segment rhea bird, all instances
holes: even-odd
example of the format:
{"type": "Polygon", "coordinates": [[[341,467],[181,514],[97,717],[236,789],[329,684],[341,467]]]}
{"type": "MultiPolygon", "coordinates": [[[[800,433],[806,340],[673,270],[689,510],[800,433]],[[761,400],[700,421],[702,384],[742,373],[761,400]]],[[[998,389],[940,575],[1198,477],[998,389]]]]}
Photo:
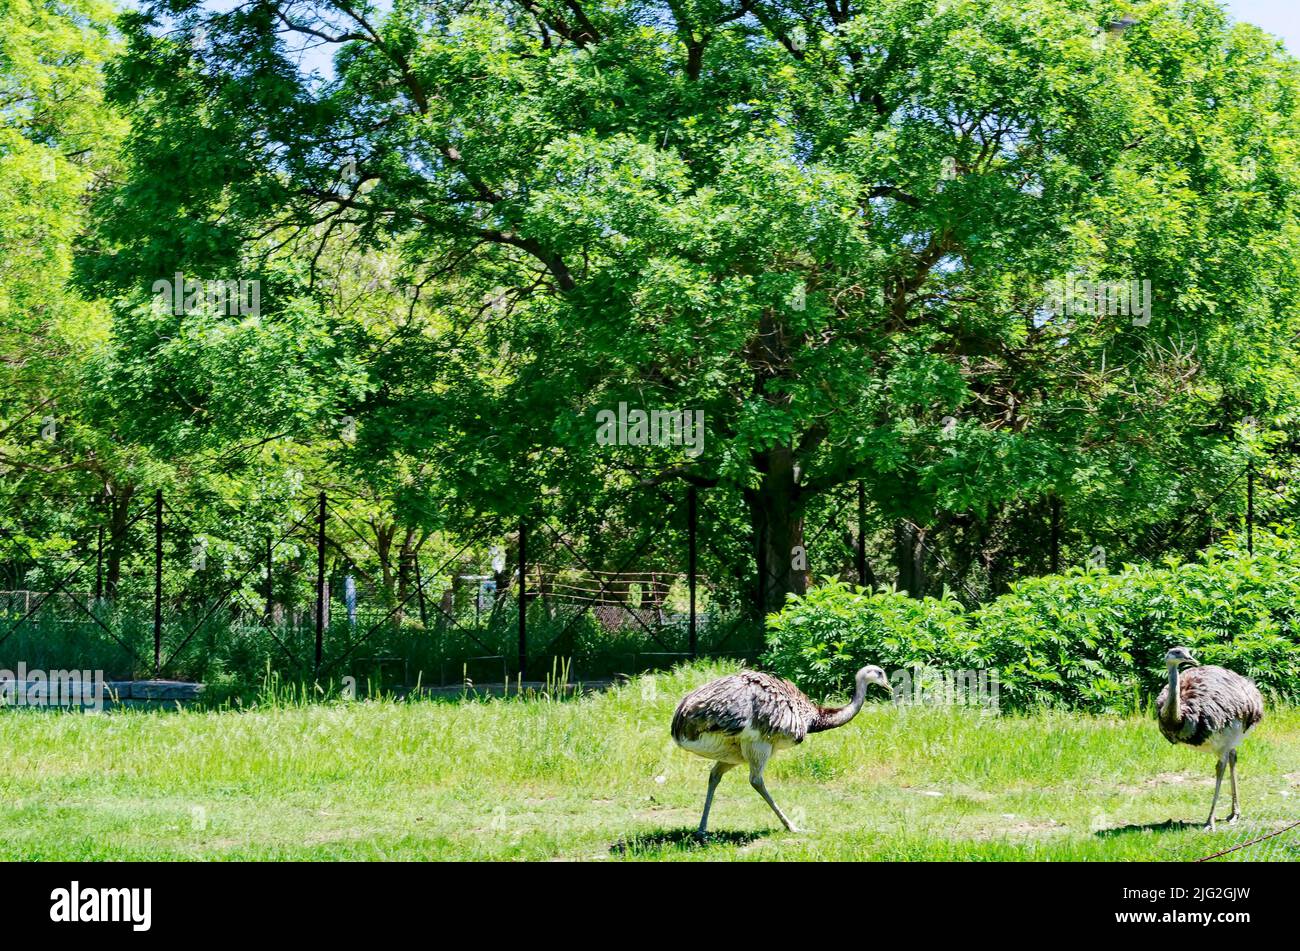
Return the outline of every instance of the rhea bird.
{"type": "Polygon", "coordinates": [[[1235,822],[1240,816],[1236,773],[1237,747],[1245,736],[1263,717],[1263,697],[1252,680],[1219,666],[1201,666],[1187,647],[1175,647],[1166,654],[1168,683],[1158,696],[1157,705],[1160,731],[1169,742],[1185,744],[1211,752],[1216,756],[1216,785],[1205,829],[1213,831],[1215,827],[1215,812],[1225,770],[1229,770],[1231,776],[1232,810],[1227,822],[1235,822]]]}
{"type": "Polygon", "coordinates": [[[745,763],[749,765],[750,783],[771,808],[787,831],[800,832],[779,808],[765,786],[763,772],[769,757],[777,750],[800,744],[807,734],[833,729],[849,723],[864,705],[868,686],[875,683],[893,692],[883,669],[869,665],[856,672],[853,699],[845,707],[831,708],[815,705],[790,681],[762,672],[744,671],[711,682],[687,694],[676,708],[671,727],[673,739],[680,748],[717,762],[710,773],[704,808],[696,836],[706,837],[708,818],[716,789],[723,776],[734,767],[745,763]]]}

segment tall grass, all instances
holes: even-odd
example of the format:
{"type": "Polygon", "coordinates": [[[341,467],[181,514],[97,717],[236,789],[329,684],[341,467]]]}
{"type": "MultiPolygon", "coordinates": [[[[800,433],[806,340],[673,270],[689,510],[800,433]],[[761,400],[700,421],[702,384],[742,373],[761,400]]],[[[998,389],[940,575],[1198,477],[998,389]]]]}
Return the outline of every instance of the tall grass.
{"type": "MultiPolygon", "coordinates": [[[[310,626],[244,624],[218,611],[213,617],[167,617],[162,648],[163,676],[206,683],[208,702],[253,701],[264,688],[268,670],[283,684],[296,683],[311,694],[316,683],[340,689],[347,677],[362,696],[381,691],[401,692],[419,686],[518,682],[518,615],[502,611],[481,617],[461,616],[456,625],[434,618],[427,629],[410,616],[401,624],[379,618],[352,624],[336,616],[323,635],[322,667],[315,668],[315,630],[310,626]]],[[[563,664],[571,680],[598,680],[676,664],[687,656],[688,642],[685,626],[669,624],[651,634],[637,625],[610,631],[590,616],[567,612],[552,614],[535,604],[528,617],[528,680],[544,680],[554,664],[563,664]]],[[[109,609],[99,611],[103,625],[83,616],[56,618],[41,615],[17,625],[0,647],[0,669],[78,669],[101,670],[109,680],[153,676],[153,619],[109,609]]],[[[743,620],[705,616],[698,639],[704,652],[720,648],[730,656],[755,657],[762,649],[761,626],[743,620]]],[[[0,635],[19,618],[0,618],[0,635]]]]}
{"type": "Polygon", "coordinates": [[[0,776],[0,820],[10,832],[0,844],[0,858],[637,859],[859,858],[940,859],[1185,859],[1229,845],[1253,831],[1280,827],[1300,792],[1300,713],[1275,708],[1243,747],[1240,770],[1245,820],[1211,835],[1167,822],[1203,820],[1212,789],[1213,767],[1203,754],[1165,744],[1149,719],[1050,712],[989,716],[973,710],[869,705],[854,722],[775,755],[768,769],[769,788],[784,809],[814,831],[787,835],[737,770],[721,783],[712,822],[720,838],[704,848],[691,843],[709,764],[674,747],[667,730],[673,707],[684,692],[735,665],[703,663],[640,677],[616,689],[573,697],[558,666],[550,689],[490,699],[479,695],[423,700],[346,700],[341,693],[304,694],[299,686],[271,679],[257,701],[242,708],[154,713],[125,711],[96,716],[15,711],[0,715],[0,738],[11,766],[0,776]]]}

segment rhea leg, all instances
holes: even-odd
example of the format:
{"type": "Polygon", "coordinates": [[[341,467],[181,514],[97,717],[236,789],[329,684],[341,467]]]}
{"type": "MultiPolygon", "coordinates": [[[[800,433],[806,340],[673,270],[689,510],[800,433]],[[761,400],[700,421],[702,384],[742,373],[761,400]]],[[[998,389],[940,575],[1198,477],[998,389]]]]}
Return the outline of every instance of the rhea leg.
{"type": "Polygon", "coordinates": [[[1228,759],[1231,781],[1232,805],[1231,813],[1226,821],[1230,823],[1235,823],[1238,819],[1240,814],[1239,807],[1237,781],[1235,770],[1237,759],[1237,752],[1234,748],[1230,753],[1228,759]]]}
{"type": "Polygon", "coordinates": [[[716,789],[723,775],[737,764],[718,761],[710,772],[709,776],[707,793],[702,816],[697,833],[698,838],[704,838],[707,833],[707,825],[709,813],[716,789]]]}
{"type": "Polygon", "coordinates": [[[1215,827],[1215,811],[1221,787],[1227,760],[1227,756],[1216,761],[1216,784],[1210,812],[1205,828],[1208,831],[1214,831],[1215,827]]]}
{"type": "Polygon", "coordinates": [[[750,769],[750,784],[768,804],[788,831],[797,833],[799,831],[789,820],[775,802],[766,789],[763,776],[763,770],[773,750],[771,744],[764,742],[749,743],[746,751],[750,769]]]}

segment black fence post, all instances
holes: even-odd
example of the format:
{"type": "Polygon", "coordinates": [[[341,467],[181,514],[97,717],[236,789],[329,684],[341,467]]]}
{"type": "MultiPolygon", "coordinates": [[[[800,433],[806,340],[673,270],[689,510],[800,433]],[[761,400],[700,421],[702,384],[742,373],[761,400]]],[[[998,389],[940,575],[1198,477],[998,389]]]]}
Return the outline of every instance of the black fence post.
{"type": "Polygon", "coordinates": [[[272,537],[269,533],[266,537],[266,575],[264,620],[268,627],[272,624],[273,616],[273,542],[272,537]]]}
{"type": "Polygon", "coordinates": [[[697,527],[698,521],[697,498],[697,488],[692,484],[688,489],[688,572],[689,594],[689,648],[691,657],[696,658],[698,649],[697,628],[697,527]]]}
{"type": "Polygon", "coordinates": [[[525,679],[527,659],[526,605],[526,579],[527,565],[526,542],[526,524],[522,518],[519,523],[518,597],[518,660],[520,680],[525,679]]]}
{"type": "Polygon", "coordinates": [[[1050,572],[1057,575],[1060,571],[1061,503],[1059,497],[1053,494],[1050,499],[1050,572]]]}
{"type": "Polygon", "coordinates": [[[320,492],[318,501],[317,550],[316,615],[315,646],[315,669],[318,673],[322,660],[325,617],[325,579],[326,557],[325,550],[326,540],[325,529],[327,513],[327,500],[325,492],[320,492]]]}
{"type": "Polygon", "coordinates": [[[757,617],[761,621],[765,618],[766,612],[767,575],[766,550],[766,525],[761,521],[755,533],[756,542],[757,596],[757,617]]]}
{"type": "Polygon", "coordinates": [[[159,678],[161,671],[162,611],[163,573],[163,492],[159,489],[155,494],[155,569],[153,635],[154,643],[154,677],[159,678]]]}
{"type": "Polygon", "coordinates": [[[96,579],[95,600],[96,604],[101,603],[103,598],[104,568],[104,538],[105,530],[102,525],[98,527],[97,538],[96,579]]]}
{"type": "Polygon", "coordinates": [[[421,623],[422,629],[427,629],[428,625],[426,602],[418,552],[413,556],[415,581],[417,588],[417,592],[421,623]]]}
{"type": "Polygon", "coordinates": [[[866,552],[866,501],[865,484],[863,480],[857,480],[857,523],[858,533],[856,551],[856,568],[859,585],[865,588],[868,587],[866,552]]]}
{"type": "Polygon", "coordinates": [[[1248,463],[1247,480],[1247,532],[1248,554],[1253,556],[1254,543],[1255,499],[1255,467],[1253,460],[1248,463]]]}

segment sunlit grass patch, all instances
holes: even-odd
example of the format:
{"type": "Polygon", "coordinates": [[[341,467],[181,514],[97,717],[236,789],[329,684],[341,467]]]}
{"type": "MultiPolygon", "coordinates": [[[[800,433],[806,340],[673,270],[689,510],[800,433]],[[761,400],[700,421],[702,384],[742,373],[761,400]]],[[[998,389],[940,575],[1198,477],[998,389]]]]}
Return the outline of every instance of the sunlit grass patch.
{"type": "MultiPolygon", "coordinates": [[[[731,668],[708,663],[641,678],[617,688],[587,695],[495,699],[326,701],[282,690],[251,709],[162,713],[125,710],[101,715],[7,711],[0,715],[0,741],[10,756],[0,784],[1,857],[11,859],[527,859],[614,860],[812,859],[1135,860],[1199,857],[1241,839],[1231,826],[1210,835],[1199,830],[1214,787],[1211,757],[1165,743],[1150,718],[1088,716],[1055,711],[1001,717],[960,708],[900,708],[876,702],[844,728],[813,736],[774,757],[766,774],[772,795],[811,832],[787,834],[737,770],[722,780],[710,825],[716,836],[703,846],[690,839],[702,805],[709,762],[675,748],[667,732],[672,710],[685,691],[731,668]]],[[[1300,801],[1300,711],[1279,707],[1242,746],[1240,773],[1245,821],[1273,829],[1300,801]]],[[[1280,848],[1270,858],[1295,857],[1280,848]]]]}

